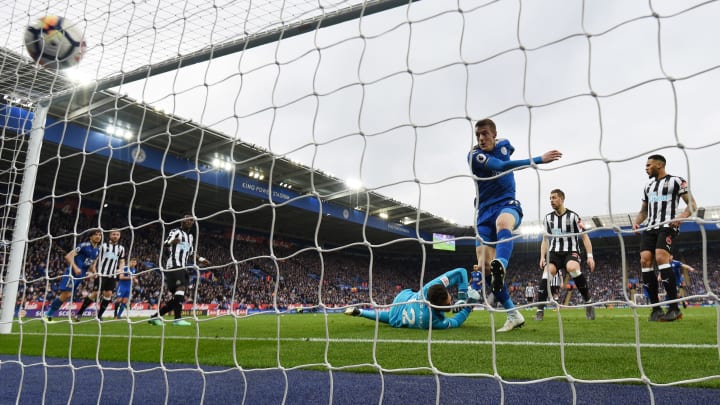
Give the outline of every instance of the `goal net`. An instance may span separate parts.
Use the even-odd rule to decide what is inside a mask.
[[[487,391],[491,402],[542,400],[574,403],[599,396],[613,402],[697,395],[700,403],[720,385],[717,291],[720,202],[714,189],[713,160],[720,152],[719,119],[714,110],[720,63],[717,49],[719,2],[619,2],[567,0],[552,5],[539,1],[339,1],[238,1],[87,0],[80,2],[18,0],[0,10],[5,25],[0,32],[0,186],[3,204],[0,213],[0,379],[9,382],[0,402],[216,402],[268,403],[331,402],[450,403]],[[461,328],[446,331],[393,328],[381,322],[342,315],[351,308],[389,310],[398,292],[420,288],[446,271],[476,264],[475,185],[466,157],[475,142],[474,123],[490,117],[514,147],[513,159],[526,159],[556,148],[564,153],[562,160],[513,172],[524,213],[506,279],[511,298],[527,321],[522,329],[497,334],[510,310],[487,303],[477,305]],[[671,325],[647,322],[652,305],[643,298],[638,235],[630,228],[640,206],[646,157],[657,152],[667,157],[668,172],[685,178],[701,209],[683,223],[672,254],[694,269],[683,278],[684,319]],[[536,304],[525,296],[526,285],[539,282],[538,260],[550,190],[560,188],[567,194],[567,207],[579,213],[589,229],[598,269],[588,277],[598,318],[589,322],[574,284],[567,281],[542,322],[532,320]],[[26,27],[44,15],[58,15],[82,31],[86,47],[79,64],[60,71],[44,67],[29,57],[23,42]],[[94,244],[114,244],[113,231],[124,249],[109,278],[97,278],[104,263],[92,263]],[[117,278],[105,299],[101,282]],[[684,358],[684,367],[667,367]],[[676,389],[694,386],[690,395]]]

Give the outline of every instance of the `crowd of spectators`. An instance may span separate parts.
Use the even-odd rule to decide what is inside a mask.
[[[405,288],[420,288],[421,278],[426,281],[454,267],[471,267],[473,258],[446,254],[437,255],[429,254],[427,258],[372,254],[357,248],[325,251],[294,241],[276,241],[271,254],[268,240],[259,234],[250,238],[236,237],[216,225],[200,223],[197,252],[212,262],[209,267],[191,271],[191,294],[186,298],[200,304],[216,304],[223,308],[234,306],[267,309],[276,307],[282,310],[293,304],[308,307],[370,303],[382,305],[390,304],[397,292]],[[31,225],[24,278],[19,291],[25,301],[48,301],[54,298],[59,280],[66,267],[64,255],[87,236],[82,231],[97,227],[97,218],[91,215],[73,215],[57,210],[36,215]],[[125,245],[130,255],[138,258],[138,282],[134,285],[132,302],[158,304],[165,290],[162,280],[163,242],[168,231],[178,224],[164,224],[158,220],[142,219],[135,228],[121,226],[122,218],[111,219],[103,229],[120,228],[124,234],[121,243]],[[593,298],[597,302],[625,301],[638,291],[639,253],[631,249],[626,250],[625,271],[627,277],[623,279],[623,261],[617,249],[595,248],[597,269],[589,278]],[[702,263],[701,246],[684,248],[679,259],[697,269],[686,282],[688,294],[703,295],[709,289],[717,295],[720,276],[720,255],[710,253],[706,263]],[[525,287],[531,282],[537,284],[541,273],[538,267],[538,250],[522,249],[512,257],[507,278],[513,298],[517,304],[526,304]],[[572,304],[578,301],[570,282],[564,285],[560,301]],[[88,292],[86,286],[77,292],[75,299],[80,300]],[[704,281],[703,268],[707,268],[707,287]],[[1,264],[3,271],[6,267],[4,254]],[[708,252],[720,252],[717,248]]]

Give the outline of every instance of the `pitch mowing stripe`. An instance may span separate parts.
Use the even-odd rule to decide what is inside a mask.
[[[241,337],[215,337],[173,336],[133,335],[131,339],[195,340],[214,340],[237,341],[275,342],[280,341],[284,342],[343,343],[374,343],[417,344],[428,345],[428,340],[408,339],[379,339],[375,341],[371,339],[356,339],[342,338],[338,339],[306,338],[263,338]],[[701,349],[720,349],[720,344],[684,344],[640,343],[641,348]],[[561,346],[570,347],[630,348],[638,346],[632,343],[578,343],[566,342]],[[494,344],[501,346],[535,346],[558,347],[562,345],[558,342],[514,341],[495,341]],[[492,345],[493,341],[455,340],[433,340],[431,344],[464,345]],[[47,336],[53,336],[97,338],[96,334],[47,333]],[[116,338],[127,339],[129,335],[101,335],[102,338]],[[45,333],[23,333],[27,335],[45,336]]]

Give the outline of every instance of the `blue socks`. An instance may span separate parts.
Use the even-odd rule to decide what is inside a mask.
[[[55,298],[52,302],[49,309],[46,314],[48,315],[46,316],[52,316],[62,305],[62,303],[59,298]]]
[[[498,242],[496,246],[496,253],[495,258],[501,262],[506,269],[507,269],[509,259],[512,253],[514,242],[513,240],[506,240],[512,237],[512,232],[507,229],[501,229],[497,234]]]
[[[121,317],[124,310],[127,304],[121,303],[118,308],[117,315],[118,319],[119,318]]]
[[[494,292],[495,301],[501,303],[505,309],[511,309],[515,308],[514,304],[509,295],[506,285],[503,285],[503,289],[498,292]],[[485,277],[487,287],[487,291],[492,291],[491,281],[490,277]]]

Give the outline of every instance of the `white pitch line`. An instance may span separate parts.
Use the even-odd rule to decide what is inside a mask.
[[[132,339],[198,340],[250,341],[265,342],[304,342],[323,343],[327,342],[336,343],[373,343],[418,344],[427,345],[429,340],[407,339],[379,339],[375,341],[371,339],[350,339],[342,338],[338,339],[308,338],[271,338],[235,337],[216,337],[176,336],[132,335]],[[634,343],[578,343],[568,342],[561,344],[557,342],[513,341],[495,341],[494,344],[500,346],[512,346],[581,347],[633,348],[638,346]],[[720,349],[720,344],[685,344],[641,343],[640,348],[667,348],[690,349]],[[433,340],[429,342],[435,344],[458,345],[493,345],[493,341],[457,340]],[[96,338],[100,336],[93,334],[83,334],[53,333],[46,336],[67,336]],[[118,338],[127,339],[129,335],[101,335],[102,338]],[[45,336],[45,333],[23,333],[27,335]]]

